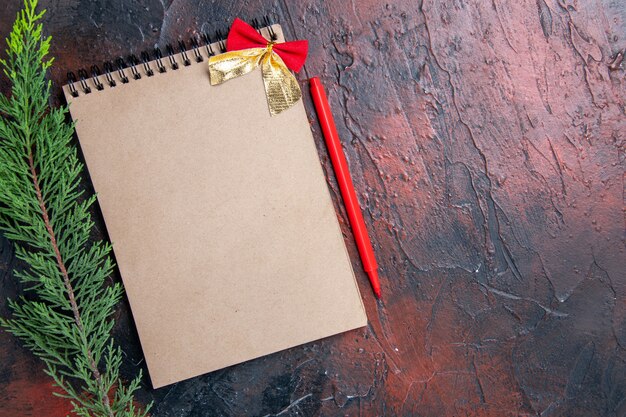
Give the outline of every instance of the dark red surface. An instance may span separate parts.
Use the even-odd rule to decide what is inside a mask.
[[[624,98],[625,4],[619,0],[419,1],[262,1],[122,0],[47,0],[46,31],[53,36],[54,92],[59,101],[65,72],[170,42],[202,30],[225,29],[236,15],[247,20],[267,12],[280,21],[290,39],[309,39],[311,51],[300,81],[319,74],[325,83],[381,268],[383,302],[374,301],[341,206],[337,208],[370,320],[367,328],[299,347],[154,391],[146,380],[137,399],[141,402],[155,401],[154,416],[270,415],[293,416],[626,416],[626,255],[624,247]],[[64,416],[69,405],[51,396],[52,387],[40,364],[12,336],[0,331],[0,416]],[[117,313],[116,337],[126,351],[124,374],[129,377],[144,365],[127,305],[121,305]],[[19,266],[7,241],[1,240],[0,267],[2,299],[20,292],[10,271]],[[5,38],[20,2],[11,0],[0,5],[0,36]],[[325,172],[332,173],[317,123],[312,124]],[[328,182],[335,197],[339,194],[332,174]],[[309,115],[315,114],[303,84]],[[105,227],[98,221],[99,235]]]

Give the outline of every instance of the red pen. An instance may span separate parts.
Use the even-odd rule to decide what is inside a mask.
[[[349,171],[347,162],[343,152],[335,124],[324,89],[318,77],[314,77],[309,80],[311,93],[316,110],[336,176],[357,245],[364,269],[368,276],[377,299],[381,297],[380,283],[378,277],[378,268],[373,249],[368,234]]]

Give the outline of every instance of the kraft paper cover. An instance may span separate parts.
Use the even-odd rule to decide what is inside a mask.
[[[152,382],[155,388],[328,336],[366,325],[367,319],[315,147],[302,101],[280,115],[271,117],[267,105],[260,69],[218,86],[210,86],[205,49],[200,48],[205,62],[196,63],[190,51],[191,66],[184,66],[180,55],[175,56],[180,68],[172,71],[166,58],[162,61],[169,71],[159,74],[155,61],[150,63],[155,76],[143,76],[135,81],[127,68],[128,83],[123,85],[116,73],[117,86],[111,89],[101,75],[104,90],[72,97],[64,87],[83,153],[96,192],[133,313]],[[280,26],[273,26],[282,40]]]

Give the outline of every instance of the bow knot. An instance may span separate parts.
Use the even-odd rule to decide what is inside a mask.
[[[266,95],[271,115],[276,115],[295,104],[301,97],[301,92],[297,81],[290,70],[297,72],[302,68],[306,58],[308,47],[308,41],[301,40],[279,43],[267,40],[248,24],[239,19],[235,19],[230,29],[226,43],[227,52],[209,58],[209,65],[211,84],[217,85],[250,72],[261,65]]]

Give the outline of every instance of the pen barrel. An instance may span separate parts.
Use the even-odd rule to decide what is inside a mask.
[[[310,79],[311,93],[323,134],[335,172],[337,180],[344,202],[350,223],[365,271],[368,272],[376,270],[378,267],[357,197],[349,171],[347,161],[343,152],[335,124],[324,89],[317,77]]]

